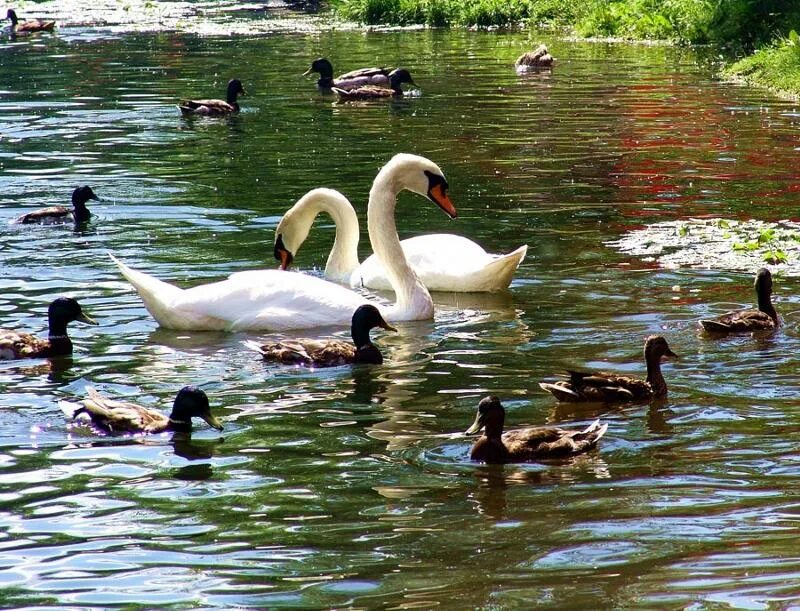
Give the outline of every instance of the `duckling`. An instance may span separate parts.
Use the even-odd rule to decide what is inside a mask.
[[[237,101],[237,95],[247,95],[239,79],[231,79],[228,83],[227,87],[226,100],[214,99],[188,100],[184,100],[180,102],[179,107],[183,115],[192,115],[217,116],[225,115],[239,112],[240,107]]]
[[[348,90],[341,89],[335,86],[331,89],[342,101],[361,100],[367,100],[396,97],[400,97],[404,95],[400,84],[407,83],[416,86],[408,70],[400,68],[392,71],[389,75],[389,88],[377,86],[368,85]]]
[[[761,330],[774,330],[780,324],[777,312],[771,302],[771,298],[773,282],[771,272],[766,268],[760,268],[756,274],[754,286],[758,299],[758,310],[751,309],[728,312],[715,319],[709,320],[701,320],[700,324],[705,331],[713,333],[732,333],[749,332]]]
[[[485,428],[484,434],[471,448],[470,459],[490,463],[524,462],[538,459],[562,457],[583,453],[594,447],[607,430],[608,424],[601,425],[598,419],[583,430],[569,430],[553,427],[536,427],[514,430],[503,433],[505,411],[497,396],[487,396],[480,401],[475,421],[464,434],[473,434]]]
[[[48,308],[48,320],[49,326],[48,339],[43,339],[31,334],[8,329],[0,329],[0,360],[11,360],[27,358],[43,358],[72,354],[73,345],[67,334],[67,323],[74,321],[78,321],[93,325],[99,324],[84,313],[76,300],[72,298],[61,297],[54,300]]]
[[[89,397],[77,403],[61,400],[58,404],[67,416],[75,421],[90,424],[106,433],[137,433],[154,434],[168,431],[190,433],[192,428],[191,419],[195,417],[203,418],[212,428],[222,431],[224,426],[211,412],[208,397],[204,391],[195,386],[185,386],[178,392],[169,416],[156,410],[125,401],[115,400],[104,396],[91,387],[86,387]]]
[[[390,84],[388,75],[393,70],[389,68],[362,68],[341,75],[334,79],[332,63],[325,58],[318,58],[312,62],[311,66],[302,76],[307,76],[312,73],[319,73],[320,77],[316,84],[320,92],[330,94],[333,87],[348,90],[368,85],[385,87]]]
[[[82,186],[75,189],[72,194],[72,208],[64,206],[52,206],[36,210],[18,217],[13,223],[18,224],[51,224],[73,222],[77,225],[88,221],[91,215],[85,203],[90,200],[101,201],[89,186]]]
[[[567,402],[619,402],[648,399],[667,395],[667,386],[661,371],[661,358],[666,357],[678,357],[670,349],[664,336],[653,335],[646,338],[644,348],[644,356],[647,366],[647,378],[644,380],[612,373],[568,371],[570,379],[552,383],[540,382],[538,386],[554,395],[557,400]]]
[[[243,342],[247,347],[260,353],[265,360],[309,367],[333,367],[349,364],[382,364],[383,358],[379,350],[371,341],[369,334],[370,330],[377,327],[392,331],[397,331],[385,321],[376,307],[370,304],[365,304],[358,307],[352,317],[351,330],[353,346],[342,341],[303,339],[282,341],[274,344],[261,345],[252,341]]]
[[[544,44],[540,44],[534,51],[524,53],[517,58],[515,62],[515,68],[520,72],[533,68],[552,67],[554,59],[549,53],[547,48]]]
[[[42,21],[37,19],[20,22],[15,11],[12,9],[8,9],[6,19],[11,20],[11,32],[14,34],[23,34],[47,31],[52,31],[55,25],[55,21]]]

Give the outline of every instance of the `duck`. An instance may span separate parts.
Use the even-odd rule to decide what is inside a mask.
[[[540,44],[535,50],[524,53],[517,58],[515,62],[515,67],[518,72],[523,72],[532,69],[547,67],[553,67],[554,59],[549,53],[547,48],[544,44]]]
[[[73,222],[77,225],[87,222],[92,215],[85,204],[90,200],[100,201],[99,197],[94,193],[90,186],[78,186],[71,195],[72,208],[64,206],[54,206],[42,208],[22,215],[13,221],[16,224],[52,224]]]
[[[391,331],[397,331],[385,321],[376,307],[371,304],[365,304],[358,307],[353,315],[351,325],[351,334],[354,344],[333,340],[320,340],[308,339],[286,340],[270,344],[261,344],[249,340],[244,342],[245,346],[261,354],[264,360],[315,368],[334,367],[350,364],[383,364],[383,358],[381,352],[372,342],[369,335],[371,329],[378,327]]]
[[[358,306],[370,302],[361,294],[326,280],[305,274],[275,269],[237,272],[222,281],[183,289],[131,268],[111,255],[120,272],[138,293],[148,311],[162,327],[179,330],[274,331],[350,324],[353,313]],[[434,312],[432,297],[407,262],[398,238],[394,214],[398,192],[408,190],[428,198],[452,218],[456,218],[457,212],[447,193],[449,186],[441,169],[430,159],[400,152],[380,169],[370,190],[367,216],[370,239],[373,249],[385,268],[396,297],[394,305],[372,302],[389,322],[432,320]]]
[[[73,346],[67,332],[67,323],[77,321],[92,325],[99,324],[82,311],[80,304],[74,298],[60,297],[51,302],[48,308],[48,339],[43,339],[31,334],[10,329],[0,329],[0,360],[12,360],[30,358],[46,358],[72,354]]]
[[[364,287],[377,290],[391,290],[391,285],[384,269],[375,254],[369,257],[362,263],[358,262],[359,222],[353,206],[344,195],[334,189],[318,188],[305,194],[283,215],[275,230],[274,256],[280,263],[280,269],[286,269],[294,262],[295,256],[306,239],[316,217],[323,212],[330,215],[336,227],[334,243],[327,260],[324,275],[328,280],[354,287]],[[401,245],[409,264],[429,291],[465,292],[495,292],[507,289],[527,252],[526,244],[507,254],[490,254],[475,242],[459,235],[441,233],[418,236],[402,240]]]
[[[401,85],[407,83],[416,86],[408,70],[401,68],[396,69],[389,73],[389,86],[366,85],[350,89],[343,89],[335,86],[331,89],[338,97],[340,101],[369,100],[399,97],[404,95]]]
[[[197,115],[210,116],[221,116],[240,112],[240,107],[237,101],[238,95],[246,95],[242,82],[238,79],[231,79],[227,85],[226,100],[216,99],[186,100],[181,101],[178,106],[181,112],[185,116]]]
[[[332,93],[333,86],[345,90],[365,86],[388,86],[390,83],[388,75],[392,70],[391,68],[375,67],[358,69],[333,78],[333,68],[331,62],[325,58],[317,58],[312,62],[311,66],[302,76],[307,76],[313,73],[318,73],[320,77],[317,82],[318,89],[323,93]]]
[[[778,314],[772,303],[771,298],[773,283],[771,272],[766,268],[760,268],[755,277],[754,287],[758,297],[758,309],[747,309],[728,312],[715,319],[701,320],[699,323],[706,332],[717,334],[723,334],[759,331],[770,331],[776,329],[780,324]]]
[[[583,453],[595,447],[600,439],[607,432],[608,424],[600,424],[598,419],[582,430],[572,430],[555,427],[532,427],[503,432],[505,410],[497,396],[487,396],[480,401],[474,423],[464,433],[471,436],[484,428],[484,435],[473,444],[470,453],[471,460],[492,464],[526,462],[540,459],[559,458]]]
[[[106,433],[113,434],[126,433],[155,434],[165,432],[190,433],[192,428],[191,418],[200,417],[216,430],[223,430],[223,425],[211,412],[209,400],[205,392],[196,386],[189,385],[182,388],[177,394],[169,416],[157,410],[126,401],[115,400],[101,394],[92,387],[87,387],[88,398],[76,403],[64,400],[60,401],[59,405],[67,417],[79,423],[89,424]]]
[[[651,335],[646,338],[644,346],[644,356],[647,367],[647,380],[605,372],[591,372],[569,371],[570,379],[552,383],[540,382],[538,386],[554,395],[557,400],[565,402],[623,402],[637,400],[644,400],[666,396],[668,389],[661,370],[661,362],[664,357],[678,358],[671,350],[665,338],[660,335]]]
[[[44,21],[36,19],[32,20],[27,20],[23,22],[19,21],[17,14],[13,9],[8,9],[7,12],[6,19],[11,20],[11,32],[14,34],[23,34],[47,31],[52,31],[55,25],[55,21]]]

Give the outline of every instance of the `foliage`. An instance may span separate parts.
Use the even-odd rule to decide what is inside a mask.
[[[747,82],[764,85],[780,91],[787,91],[800,92],[800,36],[792,29],[787,36],[743,59],[730,66],[725,72],[726,76],[739,78]]]
[[[594,1],[590,10],[576,25],[578,33],[585,36],[617,37],[635,39],[671,39],[692,42],[705,42],[708,38],[708,29],[714,15],[714,4],[712,0],[613,0],[605,2]]]

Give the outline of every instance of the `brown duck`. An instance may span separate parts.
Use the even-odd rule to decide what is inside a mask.
[[[13,9],[8,9],[6,17],[11,21],[11,30],[12,34],[23,34],[47,31],[52,31],[55,25],[55,21],[44,21],[36,19],[32,20],[20,21],[16,13]]]
[[[48,308],[48,320],[49,330],[47,339],[43,339],[31,334],[9,329],[0,329],[0,360],[11,360],[27,358],[44,358],[72,354],[73,345],[67,334],[67,323],[74,321],[78,321],[93,325],[98,324],[83,312],[81,307],[75,299],[62,297],[53,301]]]
[[[232,79],[228,82],[226,94],[226,100],[216,99],[184,100],[180,102],[179,107],[183,115],[220,116],[239,112],[240,107],[237,101],[238,95],[247,95],[239,79]]]
[[[22,224],[51,224],[73,222],[77,224],[85,223],[92,216],[85,204],[90,200],[100,201],[90,186],[82,186],[75,189],[72,194],[72,208],[64,206],[53,206],[39,209],[25,214],[17,218],[13,223]]]
[[[346,90],[333,86],[332,90],[338,96],[341,101],[366,100],[381,99],[396,97],[402,97],[404,93],[401,86],[404,82],[416,86],[408,70],[400,68],[389,73],[389,88],[385,87],[369,85]]]
[[[525,462],[538,459],[563,457],[583,453],[594,447],[607,430],[608,424],[600,425],[598,419],[583,430],[568,430],[555,427],[532,427],[503,432],[505,411],[497,396],[487,396],[480,401],[475,421],[465,434],[473,434],[485,428],[484,434],[472,447],[470,455],[473,460],[491,463]]]
[[[351,320],[351,333],[353,344],[335,340],[319,340],[307,339],[287,340],[272,344],[261,344],[251,341],[244,342],[247,347],[260,353],[265,360],[287,364],[311,367],[334,367],[349,364],[382,364],[383,358],[379,350],[372,342],[369,335],[371,329],[378,327],[392,331],[397,331],[385,321],[376,307],[370,304],[366,304],[357,308]]]
[[[515,66],[518,71],[523,71],[530,68],[537,68],[550,67],[553,65],[554,59],[549,53],[547,48],[544,44],[540,44],[535,50],[524,53],[517,58],[515,62]]]
[[[670,349],[664,336],[653,335],[646,338],[644,348],[644,356],[647,367],[647,380],[605,372],[590,372],[568,371],[570,378],[553,383],[539,382],[540,387],[554,395],[561,402],[619,402],[648,399],[667,395],[667,386],[661,371],[661,361],[663,357],[678,357]]]
[[[107,433],[146,433],[151,434],[169,431],[190,433],[192,428],[191,421],[193,417],[199,417],[215,429],[222,430],[224,426],[211,412],[208,398],[204,391],[194,386],[186,386],[179,391],[174,401],[173,407],[169,416],[159,411],[130,402],[111,399],[101,394],[91,387],[86,387],[89,397],[78,403],[59,401],[60,407],[69,418],[79,422],[84,421]]]
[[[701,320],[700,324],[705,331],[717,334],[722,334],[748,332],[763,330],[775,330],[779,325],[779,318],[771,300],[773,282],[771,272],[766,268],[762,268],[757,271],[754,285],[758,300],[758,310],[750,309],[728,312],[715,319],[707,320]]]

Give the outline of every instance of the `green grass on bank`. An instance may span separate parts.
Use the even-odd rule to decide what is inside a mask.
[[[800,37],[793,29],[787,37],[756,51],[753,55],[744,58],[730,66],[724,72],[726,76],[741,79],[751,84],[768,87],[781,92],[790,92],[796,95],[800,94]]]

